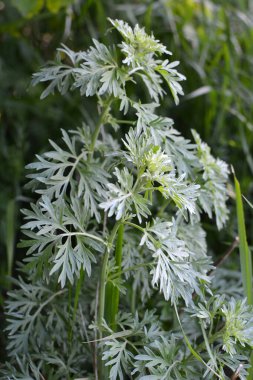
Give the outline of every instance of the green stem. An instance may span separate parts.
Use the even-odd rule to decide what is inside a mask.
[[[120,221],[119,221],[115,223],[115,224],[108,240],[108,244],[103,257],[102,264],[100,279],[99,290],[99,301],[98,314],[98,318],[97,322],[99,331],[99,339],[101,340],[103,337],[102,328],[102,324],[105,312],[105,301],[106,279],[107,281],[106,274],[107,268],[110,251],[115,238],[116,234],[121,223]],[[98,363],[99,379],[103,379],[103,367],[101,351],[98,359]]]
[[[113,99],[112,97],[109,97],[107,102],[102,112],[101,113],[97,123],[95,127],[95,130],[92,137],[90,148],[89,157],[89,161],[92,157],[95,149],[95,145],[100,131],[100,129],[103,124],[105,120],[105,116],[106,116],[108,112]]]
[[[125,222],[125,224],[137,229],[144,233],[145,231],[145,229],[138,225],[130,222]]]
[[[106,304],[108,303],[109,307],[106,308],[105,318],[111,329],[115,331],[116,329],[116,316],[118,312],[119,304],[119,289],[111,283],[107,283],[106,296]],[[117,267],[117,277],[120,277],[121,272],[122,252],[123,244],[124,226],[122,223],[119,227],[118,232],[117,242],[115,252],[115,263]]]
[[[131,295],[131,311],[134,316],[136,309],[136,288],[135,290],[133,285],[132,284]]]
[[[118,124],[122,124],[133,125],[133,127],[136,123],[136,121],[124,120],[115,119],[115,120]]]
[[[200,320],[200,322],[203,338],[204,336],[204,340],[206,347],[206,349],[212,362],[214,368],[217,369],[217,365],[211,349],[209,340],[206,334],[205,328],[202,320]]]

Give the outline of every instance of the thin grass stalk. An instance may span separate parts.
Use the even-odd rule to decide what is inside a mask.
[[[253,306],[253,300],[252,277],[252,263],[251,254],[248,246],[246,233],[244,213],[240,185],[235,175],[234,176],[236,199],[237,219],[238,227],[239,241],[240,259],[242,278],[243,286],[244,290],[244,294],[249,304]]]

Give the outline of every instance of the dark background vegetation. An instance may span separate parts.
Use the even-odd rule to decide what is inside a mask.
[[[245,197],[252,201],[253,187],[253,81],[253,5],[251,1],[241,0],[183,0],[179,1],[169,0],[142,1],[86,0],[0,0],[0,205],[0,322],[3,327],[3,305],[7,290],[11,287],[10,275],[17,276],[16,270],[17,264],[23,257],[23,252],[15,247],[20,237],[19,229],[21,222],[20,210],[33,197],[24,187],[26,180],[25,165],[32,161],[35,154],[44,151],[48,148],[48,139],[60,139],[60,128],[71,129],[81,124],[83,117],[88,115],[93,101],[80,100],[78,94],[72,93],[64,97],[56,95],[39,102],[42,87],[30,87],[31,77],[46,61],[54,59],[56,48],[63,42],[74,50],[84,50],[89,47],[92,37],[106,42],[111,39],[110,33],[104,34],[108,26],[106,17],[121,18],[133,24],[138,23],[154,33],[173,53],[173,58],[181,62],[180,70],[188,79],[183,84],[185,95],[177,107],[169,100],[163,103],[161,112],[175,119],[175,126],[186,136],[190,136],[190,129],[194,127],[211,147],[214,154],[225,160],[234,167]],[[236,236],[236,227],[233,188],[231,183],[231,216],[226,229],[218,234],[212,225],[206,225],[212,253],[215,259],[223,254]],[[246,222],[250,247],[253,243],[252,238],[253,227],[252,218],[252,209],[245,202]],[[0,333],[0,359],[4,356],[4,336]],[[238,260],[231,260],[227,265],[234,266],[238,265]]]

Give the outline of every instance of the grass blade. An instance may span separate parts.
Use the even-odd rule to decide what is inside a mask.
[[[243,206],[241,191],[239,183],[234,173],[234,178],[236,197],[237,220],[238,224],[239,241],[240,257],[241,268],[244,291],[245,297],[247,297],[248,302],[251,306],[253,303],[252,278],[252,260],[250,251],[248,246],[246,233],[244,213]]]
[[[252,279],[252,262],[251,253],[248,246],[246,233],[244,213],[240,184],[236,177],[234,172],[234,178],[236,197],[236,202],[237,216],[238,226],[239,240],[240,256],[241,268],[243,285],[244,289],[244,293],[247,298],[249,304],[253,304]],[[252,352],[249,360],[251,365],[248,375],[247,380],[252,380],[253,376],[253,352]]]

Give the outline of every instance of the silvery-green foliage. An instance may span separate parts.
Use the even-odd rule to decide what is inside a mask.
[[[222,379],[227,379],[224,370],[225,365],[235,371],[240,367],[240,378],[246,379],[248,365],[247,356],[251,350],[253,345],[252,336],[252,306],[247,305],[246,299],[235,300],[224,294],[222,295],[217,294],[201,302],[186,310],[195,321],[199,320],[199,325],[208,333],[209,345],[209,349],[211,349],[211,356],[205,355],[207,364],[205,374],[208,379],[212,379],[213,371],[218,372]],[[201,336],[200,329],[198,335]],[[216,326],[219,326],[218,331]]]
[[[121,62],[131,68],[131,72],[140,76],[146,85],[150,95],[156,102],[165,93],[161,85],[163,79],[167,82],[176,103],[179,101],[178,94],[183,95],[183,91],[181,86],[178,82],[186,79],[182,74],[178,73],[175,68],[180,62],[169,62],[169,60],[161,60],[157,59],[160,55],[165,54],[171,55],[171,52],[168,51],[165,46],[155,39],[153,35],[150,36],[146,34],[145,29],[138,26],[137,24],[133,30],[128,24],[121,20],[110,20],[112,24],[120,33],[123,38],[123,42],[119,45],[121,52],[127,57]]]
[[[53,150],[45,153],[41,156],[37,155],[38,161],[28,165],[26,168],[34,171],[27,177],[32,179],[31,183],[39,194],[45,194],[51,198],[62,198],[66,193],[73,194],[83,198],[83,206],[86,213],[90,213],[91,216],[95,216],[98,222],[100,221],[100,215],[98,211],[98,202],[102,200],[106,184],[110,176],[108,172],[104,170],[99,163],[94,160],[87,162],[87,158],[90,142],[89,127],[84,127],[86,131],[82,129],[77,132],[73,130],[70,136],[66,131],[62,130],[62,137],[65,150],[52,141],[50,141]]]
[[[7,301],[6,310],[6,315],[7,313],[9,323],[7,329],[10,337],[8,347],[12,356],[20,352],[27,353],[28,349],[29,339],[34,339],[41,341],[44,337],[44,332],[42,328],[36,328],[44,325],[41,322],[42,315],[41,312],[57,295],[41,284],[36,285],[34,284],[26,284],[21,278],[19,281],[19,289],[14,292],[10,292],[9,294],[11,301]],[[34,335],[38,332],[38,336]]]
[[[194,178],[194,168],[198,168],[200,165],[195,153],[196,145],[189,140],[185,139],[173,126],[174,122],[170,118],[158,115],[155,113],[155,109],[159,107],[159,104],[155,103],[143,104],[136,103],[132,106],[136,109],[137,122],[136,127],[136,133],[138,137],[143,130],[145,136],[151,136],[155,145],[163,147],[166,153],[170,156],[172,165],[177,169],[179,175],[184,174],[187,176],[191,174],[192,178]]]
[[[217,378],[225,380],[229,379],[226,374],[229,368],[234,372],[240,367],[240,376],[245,380],[249,366],[247,363],[247,356],[241,354],[238,346],[238,352],[231,356],[222,350],[222,338],[225,328],[218,319],[215,322],[215,315],[217,318],[221,310],[220,307],[226,303],[223,297],[218,297],[215,299],[211,299],[209,303],[209,307],[212,323],[212,328],[205,330],[210,332],[209,338],[212,351],[212,358],[209,353],[203,341],[198,345],[198,354],[201,354],[203,362],[200,362],[193,353],[188,350],[186,345],[182,344],[182,337],[179,331],[174,334],[169,333],[161,330],[161,325],[154,325],[149,330],[148,325],[148,321],[143,325],[145,334],[140,341],[136,340],[137,336],[143,330],[133,333],[134,326],[137,326],[135,322],[129,319],[128,323],[121,323],[121,330],[119,333],[108,335],[109,341],[107,355],[109,355],[110,350],[114,348],[115,358],[118,346],[123,350],[128,351],[131,345],[129,344],[132,334],[136,338],[130,343],[135,345],[139,353],[133,358],[129,356],[129,360],[122,360],[118,350],[118,359],[122,367],[134,366],[131,372],[134,379],[161,379],[165,380],[169,378],[180,380],[199,378],[215,379]],[[196,317],[202,320],[205,318],[205,313],[200,312]],[[202,336],[195,331],[193,341],[198,337],[199,340]],[[220,331],[216,332],[219,325]],[[145,314],[143,321],[145,321],[146,316]]]
[[[193,379],[196,373],[191,366],[185,366],[183,361],[184,357],[184,352],[180,348],[180,344],[173,334],[169,339],[162,336],[149,345],[144,347],[144,353],[135,356],[135,364],[136,368],[133,373],[141,372],[138,377],[139,380],[167,380],[165,379],[180,380]],[[145,376],[146,368],[150,374]]]
[[[226,181],[228,177],[228,165],[223,161],[219,159],[215,159],[210,153],[210,149],[207,144],[201,141],[200,137],[196,131],[192,131],[195,141],[197,145],[197,154],[202,167],[203,172],[202,177],[205,182],[201,188],[200,196],[199,197],[199,201],[203,209],[208,213],[209,217],[211,217],[213,211],[216,216],[216,222],[218,229],[221,229],[224,224],[228,218],[228,210],[226,204],[228,197],[226,187]]]
[[[119,333],[114,333],[105,322],[104,327],[109,334],[105,340],[105,350],[103,354],[103,360],[107,361],[106,366],[110,366],[110,371],[109,376],[110,380],[124,379],[124,374],[131,374],[136,359],[134,354],[131,349],[131,347],[136,346],[136,351],[138,347],[143,347],[147,344],[151,344],[152,340],[159,338],[163,333],[160,325],[153,311],[146,311],[141,320],[137,313],[133,316],[127,313],[119,314],[118,319],[118,324],[121,330]]]
[[[140,77],[148,90],[151,97],[157,102],[163,96],[165,92],[162,86],[163,79],[167,82],[176,102],[178,102],[178,94],[183,95],[182,86],[178,83],[186,78],[174,68],[179,63],[166,61],[156,58],[163,54],[172,54],[167,51],[166,47],[145,33],[144,29],[137,27],[133,30],[128,24],[118,20],[110,20],[113,25],[121,34],[123,38],[123,43],[119,45],[120,50],[127,57],[118,63],[115,46],[109,48],[103,44],[93,39],[93,45],[87,52],[74,53],[70,49],[63,45],[59,52],[68,57],[71,65],[62,64],[60,53],[57,61],[34,75],[33,84],[41,82],[50,82],[47,88],[42,94],[42,99],[57,90],[64,94],[70,89],[79,88],[81,95],[91,96],[96,94],[103,95],[112,95],[119,98],[121,101],[120,109],[126,112],[128,109],[130,100],[127,95],[125,89],[125,85],[127,81],[134,81],[135,76]],[[130,45],[132,54],[128,49]]]
[[[214,292],[214,293],[223,294],[227,294],[227,295],[236,299],[240,299],[243,293],[243,289],[242,278],[240,273],[230,269],[221,268],[217,268],[214,273],[213,287],[212,288]]]
[[[7,328],[10,337],[8,347],[11,355],[15,355],[21,353],[29,354],[29,345],[41,344],[49,339],[48,330],[56,331],[64,328],[64,322],[60,317],[62,310],[58,309],[61,307],[63,309],[66,305],[63,303],[66,302],[66,289],[62,289],[56,292],[39,282],[32,284],[27,284],[20,278],[17,284],[19,288],[9,293],[10,299],[6,305],[6,314],[9,322]],[[50,309],[50,319],[46,319],[45,315]],[[47,326],[43,323],[47,320]]]
[[[171,222],[162,222],[159,220],[155,220],[152,226],[147,225],[144,232],[140,245],[145,244],[152,253],[152,257],[154,258],[154,266],[151,271],[152,277],[152,286],[158,286],[160,291],[163,292],[165,299],[167,300],[171,299],[171,303],[177,303],[179,296],[183,298],[186,304],[192,303],[192,295],[193,291],[200,294],[199,281],[204,281],[209,282],[209,279],[206,275],[206,267],[196,270],[196,262],[199,258],[195,257],[195,253],[189,250],[185,241],[181,240],[177,237],[177,227],[175,221]]]
[[[190,251],[194,252],[194,254],[198,257],[202,257],[202,258],[206,257],[207,253],[206,233],[200,223],[191,224],[187,223],[186,224],[184,220],[178,220],[177,223],[177,233],[179,238],[185,241],[186,245]],[[192,236],[194,236],[194,239],[192,239]]]
[[[116,380],[118,377],[120,380],[124,380],[123,369],[126,373],[128,369],[125,363],[127,363],[131,361],[132,354],[131,352],[126,350],[126,347],[127,343],[125,342],[120,342],[116,341],[107,341],[105,342],[106,350],[103,354],[103,360],[106,361],[106,366],[110,366],[111,367],[110,372],[110,379],[112,380]]]
[[[233,355],[233,358],[228,354],[220,351],[213,347],[213,358],[207,361],[207,368],[203,375],[206,379],[210,380],[214,379],[214,371],[216,372],[215,368],[219,367],[218,375],[220,379],[229,380],[231,379],[231,376],[228,376],[228,374],[235,374],[239,369],[240,379],[242,380],[246,380],[248,374],[247,370],[251,367],[247,363],[247,358],[245,355],[237,354]]]
[[[106,194],[106,201],[101,203],[99,206],[107,212],[109,217],[115,215],[117,221],[123,218],[132,207],[138,218],[139,222],[141,222],[143,218],[147,218],[150,213],[148,206],[150,204],[149,200],[144,198],[141,193],[145,191],[146,187],[142,186],[136,187],[134,181],[134,177],[127,168],[120,170],[116,167],[114,174],[117,179],[117,184],[109,183],[107,184],[108,190]]]
[[[1,379],[16,380],[40,380],[41,376],[40,369],[38,366],[35,366],[31,359],[28,356],[24,361],[24,357],[20,358],[18,356],[14,359],[16,359],[16,366],[15,366],[10,363],[6,363],[6,369],[2,371],[2,376],[0,377]]]
[[[132,281],[132,288],[134,293],[136,294],[140,293],[141,301],[144,303],[149,299],[152,293],[152,290],[150,270],[151,265],[150,264],[151,256],[149,251],[144,249],[140,249],[139,243],[140,239],[138,232],[126,229],[124,235],[125,237],[124,242],[123,253],[122,268],[124,272],[123,275],[127,283],[128,280]],[[138,268],[138,270],[135,269]]]
[[[32,210],[24,210],[25,218],[28,222],[23,225],[23,228],[30,240],[24,241],[23,246],[29,246],[27,254],[34,254],[31,260],[35,261],[35,265],[41,265],[50,268],[50,275],[56,272],[60,272],[58,280],[63,288],[67,279],[73,284],[74,276],[78,277],[82,267],[90,277],[91,273],[91,263],[96,261],[93,251],[99,252],[103,251],[103,240],[98,236],[91,232],[87,232],[85,228],[87,224],[86,216],[84,212],[83,202],[78,197],[69,204],[63,198],[59,198],[52,203],[46,195],[42,195],[41,200],[36,204],[31,205]]]
[[[35,380],[40,379],[48,368],[48,376],[54,380],[67,379],[67,374],[78,374],[80,371],[90,359],[90,348],[84,345],[83,342],[86,338],[83,331],[82,314],[78,312],[78,317],[74,326],[72,323],[73,309],[69,302],[69,297],[67,289],[55,290],[54,286],[49,286],[39,281],[29,284],[25,282],[20,278],[15,284],[17,288],[9,293],[9,299],[6,305],[6,314],[8,323],[7,330],[9,337],[9,343],[7,348],[9,353],[9,362],[3,374],[7,376],[2,379],[31,379]],[[72,331],[73,338],[75,342],[71,347],[69,332]]]
[[[206,299],[204,303],[199,303],[188,310],[192,316],[194,316],[202,320],[205,326],[205,328],[211,324],[214,319],[215,316],[220,312],[222,305],[224,305],[225,300],[225,296],[223,294],[222,296],[218,295],[213,297],[212,297],[208,300],[207,301]]]
[[[57,59],[34,76],[33,83],[45,82],[47,87],[42,94],[42,99],[58,90],[61,94],[78,89],[82,96],[95,96],[98,112],[76,131],[62,131],[62,143],[50,142],[50,151],[38,156],[36,161],[28,166],[30,185],[38,198],[24,214],[25,223],[23,229],[27,239],[22,241],[21,246],[27,249],[25,272],[30,283],[20,279],[16,290],[11,292],[6,307],[10,362],[4,374],[6,379],[61,379],[92,378],[97,375],[97,357],[103,361],[110,380],[122,380],[130,377],[137,380],[185,380],[201,378],[227,380],[224,368],[228,367],[235,371],[239,365],[247,360],[252,343],[252,309],[243,301],[213,295],[209,273],[212,268],[206,244],[206,234],[201,224],[202,212],[207,213],[210,218],[214,215],[218,229],[223,227],[228,217],[226,184],[228,177],[227,164],[211,155],[210,148],[193,132],[195,142],[185,139],[174,126],[171,118],[159,115],[159,103],[168,88],[177,104],[183,92],[180,82],[186,78],[176,70],[179,62],[169,61],[170,52],[153,35],[149,35],[138,25],[133,28],[122,20],[109,20],[123,39],[117,45],[107,46],[95,40],[87,51],[75,53],[64,45],[59,49]],[[99,314],[101,288],[107,284],[120,291],[120,311],[116,316],[116,332]],[[122,262],[118,263],[113,255],[118,243],[115,238],[119,224],[124,227]],[[138,91],[130,93],[127,88],[141,85],[149,95],[149,101],[137,98]],[[170,318],[164,325],[159,321],[158,314],[162,303],[166,304]],[[218,280],[216,289],[226,289]],[[241,373],[245,376],[247,368],[246,363]],[[106,266],[103,272],[103,263],[107,257]]]
[[[195,151],[195,145],[189,139],[185,139],[175,128],[170,128],[167,138],[165,142],[165,149],[167,154],[171,155],[173,162],[174,167],[175,167],[180,175],[185,174],[187,177],[194,178],[195,169],[199,166],[199,162],[196,156]]]
[[[170,131],[169,127],[171,127],[174,123],[171,118],[165,117],[160,116],[155,113],[155,109],[161,105],[158,103],[151,103],[145,104],[139,103],[135,103],[132,107],[136,110],[135,112],[137,117],[136,132],[138,137],[142,131],[147,135],[151,134],[154,141],[155,145],[158,145],[164,141],[170,135],[169,131]]]
[[[225,320],[225,331],[223,337],[223,349],[227,352],[232,356],[236,353],[236,345],[238,342],[243,346],[247,345],[253,348],[253,325],[252,306],[247,305],[246,299],[237,301],[231,297],[231,300],[226,304],[222,306],[221,310],[221,314]]]

